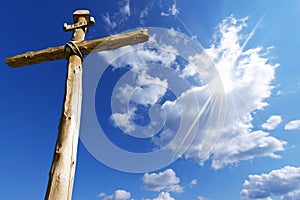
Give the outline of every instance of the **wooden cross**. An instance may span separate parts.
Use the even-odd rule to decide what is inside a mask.
[[[78,10],[73,13],[74,23],[73,25],[64,24],[64,31],[74,30],[71,41],[64,46],[52,47],[42,50],[33,52],[29,52],[19,55],[6,58],[6,63],[12,67],[18,67],[65,58],[68,58],[68,68],[65,91],[64,103],[58,131],[58,135],[51,168],[49,174],[49,178],[45,200],[71,200],[75,171],[80,122],[82,95],[82,67],[83,55],[88,54],[92,52],[110,50],[118,48],[127,45],[145,42],[149,39],[148,30],[144,29],[126,33],[88,41],[84,41],[85,34],[88,30],[88,27],[95,23],[88,10]]]

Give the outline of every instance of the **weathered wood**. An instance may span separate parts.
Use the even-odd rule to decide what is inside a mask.
[[[68,59],[68,70],[65,89],[65,95],[64,104],[60,121],[57,140],[51,168],[49,175],[48,185],[45,200],[71,200],[72,196],[73,185],[75,172],[79,134],[82,94],[82,61],[79,55],[70,55]],[[83,41],[86,33],[87,27],[74,30],[72,38],[73,41]],[[74,22],[84,22],[89,19],[89,12],[80,10],[74,13],[74,19],[78,19]],[[81,16],[75,18],[76,13],[81,13]]]
[[[79,48],[84,55],[89,54],[92,52],[96,52],[116,49],[123,46],[135,44],[140,43],[147,41],[149,37],[147,29],[138,30],[122,34],[114,35],[103,38],[93,40],[89,40],[83,41],[76,43]],[[51,47],[46,49],[33,52],[29,52],[22,54],[6,58],[6,62],[9,66],[14,67],[18,67],[40,63],[50,61],[66,58],[67,54],[64,50],[64,46],[59,46],[57,47]]]
[[[89,20],[85,22],[80,22],[70,25],[69,25],[66,23],[64,23],[63,29],[65,32],[73,30],[77,28],[86,27],[93,26],[95,23],[95,21],[93,17],[90,17],[90,20]]]
[[[82,96],[82,60],[80,55],[68,55],[64,46],[60,46],[34,52],[29,52],[19,55],[6,58],[6,63],[12,67],[18,67],[65,58],[68,57],[68,70],[65,88],[65,97],[58,131],[58,135],[50,172],[49,173],[49,178],[45,200],[71,200],[72,196],[73,185],[75,172],[80,123]],[[81,53],[85,55],[93,52],[111,50],[124,46],[134,44],[145,42],[149,39],[148,32],[146,29],[139,30],[89,41],[84,41],[84,38],[90,24],[85,22],[90,19],[89,10],[78,10],[73,13],[74,23],[79,23],[73,33],[72,39],[77,45]],[[86,27],[81,26],[86,24],[88,25]]]

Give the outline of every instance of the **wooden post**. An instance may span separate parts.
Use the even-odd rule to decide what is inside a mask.
[[[68,69],[65,90],[65,96],[63,108],[58,131],[58,136],[54,153],[51,169],[49,174],[49,178],[45,200],[71,200],[76,165],[77,149],[79,133],[81,110],[82,94],[82,61],[80,56],[76,55],[70,55],[68,59]],[[74,23],[89,21],[89,11],[85,10],[78,10],[73,13],[74,19]],[[79,42],[84,40],[87,27],[83,27],[74,30],[72,38],[72,41]]]
[[[122,34],[110,36],[93,40],[84,41],[85,34],[87,31],[88,26],[93,25],[94,21],[90,20],[89,10],[78,10],[73,13],[74,21],[74,25],[64,25],[64,30],[66,31],[74,29],[71,43],[67,43],[70,45],[71,54],[67,54],[65,51],[65,46],[51,47],[46,49],[33,52],[29,52],[22,54],[6,58],[6,63],[10,66],[15,68],[33,64],[61,59],[67,56],[68,60],[68,69],[66,81],[64,103],[58,131],[58,135],[51,168],[49,174],[49,179],[46,193],[45,200],[71,200],[73,187],[76,163],[78,141],[80,124],[81,107],[82,97],[82,63],[83,55],[93,52],[111,50],[116,49],[123,46],[145,42],[149,39],[148,31],[143,29]]]

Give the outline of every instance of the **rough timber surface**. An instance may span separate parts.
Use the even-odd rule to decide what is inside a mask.
[[[88,54],[92,52],[111,50],[119,48],[124,46],[129,45],[145,42],[149,39],[148,30],[146,29],[143,29],[134,31],[126,33],[114,35],[103,38],[98,39],[81,41],[76,43],[79,48],[84,55]],[[10,66],[15,68],[34,64],[66,58],[68,55],[64,50],[64,46],[59,46],[57,47],[50,47],[46,49],[32,52],[33,51],[22,54],[6,58],[6,63]]]

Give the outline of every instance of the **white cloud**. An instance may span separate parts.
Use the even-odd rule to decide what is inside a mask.
[[[152,9],[154,5],[155,1],[149,1],[142,11],[141,11],[139,16],[140,20],[140,24],[144,26],[147,20],[152,19],[150,18],[148,19],[148,16]]]
[[[209,200],[209,199],[202,196],[198,196],[197,200]]]
[[[244,125],[240,124],[236,127],[236,130],[230,130],[235,132],[231,132],[227,135],[230,137],[222,136],[219,142],[215,147],[213,151],[212,164],[213,169],[219,169],[229,164],[237,163],[241,160],[248,160],[252,159],[256,157],[267,156],[273,158],[279,158],[281,157],[273,152],[280,151],[284,150],[283,146],[287,143],[274,138],[267,133],[262,131],[250,131],[245,129]]]
[[[153,199],[154,200],[176,200],[174,198],[170,196],[170,193],[166,192],[162,192],[158,195],[159,196]]]
[[[270,116],[264,124],[263,123],[261,127],[268,130],[274,130],[282,121],[282,117],[277,115],[272,115],[274,116]]]
[[[137,126],[133,120],[137,117],[136,113],[137,109],[136,105],[154,106],[161,98],[166,93],[168,86],[167,80],[162,80],[157,77],[153,77],[149,75],[147,70],[137,70],[134,74],[134,80],[132,84],[133,85],[125,84],[115,87],[117,90],[115,97],[117,98],[113,98],[113,102],[120,101],[114,105],[116,105],[110,118],[115,126],[120,128],[126,133],[131,133],[136,132],[136,135],[146,135],[150,134],[150,130],[155,130],[164,125],[159,125],[164,122],[159,122],[162,113],[152,112],[152,119],[148,131],[145,129],[141,131],[141,127]],[[132,106],[130,106],[130,101]]]
[[[131,14],[130,9],[130,0],[123,0],[119,2],[119,10],[110,15],[111,14],[105,13],[102,17],[102,18],[105,24],[107,31],[111,32],[123,24],[128,18]]]
[[[167,144],[169,149],[175,152],[182,152],[189,147],[190,143],[188,142],[186,143],[184,142],[193,140],[196,133],[199,137],[200,135],[199,140],[204,139],[200,136],[206,137],[205,136],[208,124],[203,121],[209,120],[211,116],[206,114],[204,110],[213,102],[210,100],[209,91],[206,85],[201,87],[193,87],[185,91],[174,101],[167,101],[161,106],[166,112],[168,116],[167,124],[168,128],[164,129],[160,135],[153,138],[155,144],[161,147]],[[198,122],[199,116],[202,119],[199,125]],[[202,128],[197,129],[198,125]],[[176,139],[173,139],[176,133]],[[181,156],[180,153],[175,156]],[[169,141],[173,138],[172,142]],[[178,129],[178,123],[180,127]],[[179,138],[178,135],[182,135]]]
[[[287,95],[295,93],[295,91],[289,90],[278,90],[276,94],[278,96],[287,96]]]
[[[112,29],[116,28],[117,24],[117,22],[113,21],[109,15],[108,13],[104,14],[102,17],[104,22],[108,29]]]
[[[125,0],[121,5],[120,9],[120,13],[124,16],[130,16],[130,1],[129,0]]]
[[[157,77],[153,77],[148,74],[146,70],[144,70],[139,73],[138,72],[136,83],[139,87],[136,88],[135,91],[134,95],[132,97],[132,101],[133,101],[138,104],[147,105],[153,105],[158,102],[158,101],[165,93],[168,87],[168,83],[166,79],[165,80],[161,80],[161,79]]]
[[[221,78],[223,84],[226,100],[223,109],[226,110],[224,124],[219,142],[215,145],[213,149],[209,154],[203,153],[208,151],[215,143],[211,142],[214,139],[211,133],[215,131],[213,126],[209,128],[208,134],[202,133],[198,133],[192,145],[185,154],[185,158],[191,158],[203,165],[207,159],[212,159],[212,168],[219,169],[227,165],[237,163],[242,160],[247,160],[262,156],[266,156],[274,158],[281,158],[274,152],[283,151],[287,142],[278,139],[261,130],[253,130],[252,114],[268,105],[265,100],[270,97],[273,86],[271,84],[274,79],[275,70],[278,64],[272,64],[262,48],[251,48],[244,51],[246,44],[252,37],[244,38],[241,32],[246,25],[247,18],[239,19],[230,16],[219,25],[219,29],[214,35],[214,41],[209,49],[204,50],[213,60]],[[197,115],[192,111],[199,112],[199,110],[189,107],[189,103],[185,102],[182,108],[178,106],[178,100],[173,101],[166,101],[163,107],[168,114],[175,118],[181,114],[182,119],[189,119],[186,121],[193,121]],[[189,63],[181,72],[181,76],[185,78],[195,76],[192,66],[210,66],[210,62],[205,54],[201,53],[189,57]],[[210,96],[209,88],[201,87],[194,87],[182,93],[177,99],[181,100],[186,99],[190,99],[193,95],[197,97],[199,104],[203,106],[208,100]],[[154,138],[154,143],[161,147],[168,142],[167,140],[173,137],[176,131],[172,133],[172,129],[166,129],[161,138]],[[209,115],[204,115],[199,123],[204,126],[208,120]],[[219,112],[219,109],[209,106],[210,110]],[[204,137],[208,138],[208,143],[203,143]],[[215,98],[208,101],[211,106]],[[209,74],[200,74],[204,76],[212,76]],[[253,29],[250,34],[253,35],[255,31]],[[181,110],[177,115],[175,111]],[[190,111],[183,114],[184,111]],[[216,121],[220,119],[212,119]]]
[[[214,35],[214,40],[211,47],[205,51],[213,60],[218,70],[223,83],[226,101],[225,108],[226,110],[224,126],[219,141],[209,155],[202,155],[202,138],[197,138],[189,150],[185,155],[186,158],[191,158],[196,160],[202,165],[207,159],[212,158],[212,168],[219,169],[229,164],[237,163],[241,160],[247,160],[262,156],[268,156],[274,158],[280,158],[275,152],[284,150],[284,146],[286,142],[279,140],[260,130],[253,131],[252,116],[253,112],[260,110],[269,104],[264,100],[270,97],[273,86],[271,84],[274,79],[275,70],[278,64],[272,64],[264,52],[262,48],[251,48],[244,51],[245,44],[250,38],[244,38],[241,32],[247,25],[246,22],[247,18],[239,19],[230,16],[219,25],[218,30]],[[196,55],[193,59],[197,62]],[[200,60],[202,56],[198,56]]]
[[[174,3],[169,10],[173,16],[179,14],[179,11],[175,3]]]
[[[281,200],[298,200],[300,197],[300,168],[290,166],[286,166],[278,170],[274,170],[267,174],[255,175],[249,175],[249,180],[245,180],[243,185],[243,189],[241,192],[241,197],[245,199],[270,199],[273,197],[280,197]]]
[[[121,86],[117,88],[117,91],[116,98],[121,102],[119,103],[126,104],[130,101],[131,96],[133,93],[135,89],[132,85],[126,84],[125,84],[121,85]]]
[[[183,192],[183,188],[179,185],[180,180],[178,177],[177,178],[175,173],[172,169],[168,169],[163,172],[158,173],[154,173],[148,174],[150,173],[145,173],[143,177],[142,176],[143,188],[146,190],[159,192],[160,191],[174,192],[178,193]]]
[[[167,79],[162,79],[157,76],[157,71],[152,71],[146,66],[150,63],[161,63],[160,65],[167,67],[171,67],[175,61],[177,51],[171,46],[165,45],[161,43],[159,46],[166,51],[153,51],[143,47],[134,53],[128,53],[133,51],[132,47],[127,47],[108,52],[101,52],[108,63],[112,63],[114,70],[126,66],[130,66],[132,75],[123,76],[123,78],[115,87],[115,92],[112,99],[113,105],[117,105],[113,111],[111,119],[115,126],[121,128],[125,133],[129,133],[137,135],[147,135],[149,131],[156,130],[162,122],[155,122],[158,118],[153,116],[151,119],[152,120],[148,130],[144,129],[144,132],[140,134],[137,132],[142,129],[134,123],[133,120],[136,116],[135,114],[136,108],[131,106],[131,110],[129,112],[128,109],[129,101],[136,105],[152,106],[157,103],[166,92],[168,87],[168,83]],[[158,46],[155,36],[151,36],[148,42],[149,46]],[[119,58],[113,62],[115,56]],[[121,55],[126,54],[126,57]],[[131,132],[135,131],[135,133]]]
[[[107,195],[103,192],[102,192],[97,195],[97,196],[101,198],[105,197]]]
[[[140,18],[146,18],[148,16],[149,8],[147,5],[141,12],[140,14]]]
[[[124,190],[116,190],[113,194],[109,195],[107,195],[104,193],[103,192],[98,195],[98,197],[102,198],[102,200],[129,200],[131,197],[131,193]]]
[[[129,133],[134,131],[135,129],[135,127],[132,121],[132,112],[128,112],[124,113],[113,113],[110,118],[110,119],[113,123],[115,127],[118,127],[126,133]]]
[[[186,77],[190,77],[196,75],[198,73],[197,70],[196,68],[195,70],[194,64],[189,64],[186,66],[185,67],[182,72],[181,77],[186,78]]]
[[[193,186],[198,184],[198,183],[197,179],[193,179],[190,183],[190,187],[194,187]]]
[[[177,49],[172,46],[173,45],[168,45],[158,40],[156,35],[150,35],[148,42],[140,44],[135,45],[135,47],[140,48],[137,52],[132,46],[127,46],[111,51],[101,52],[101,56],[102,54],[108,63],[112,64],[115,69],[123,67],[129,65],[132,69],[131,71],[137,75],[143,71],[150,70],[146,67],[148,63],[156,64],[160,64],[166,67],[171,67],[175,62],[176,58],[176,54],[178,54]],[[160,47],[156,50],[150,50],[154,47]],[[172,34],[172,31],[169,31],[168,34]],[[117,61],[113,59],[118,58]],[[122,56],[125,55],[127,56]]]
[[[293,120],[291,121],[287,124],[285,126],[285,130],[300,130],[300,120]]]
[[[161,12],[161,16],[165,16],[164,17],[172,15],[173,16],[175,16],[179,14],[179,9],[178,11],[176,0],[175,0],[173,4],[169,8],[167,12]]]
[[[161,12],[161,16],[162,16],[166,17],[170,15],[169,13]]]
[[[171,1],[173,2],[167,1],[161,1],[163,0],[157,1],[153,0],[148,2],[144,4],[147,5],[143,8],[139,14],[140,22],[141,25],[145,25],[146,20],[147,21],[150,21],[151,16],[147,19],[148,16],[151,15],[153,10],[157,11],[157,9],[160,9],[160,15],[163,17],[173,16],[177,16],[180,12],[177,5],[177,1],[175,0]],[[157,13],[155,12],[154,12],[155,14]]]

